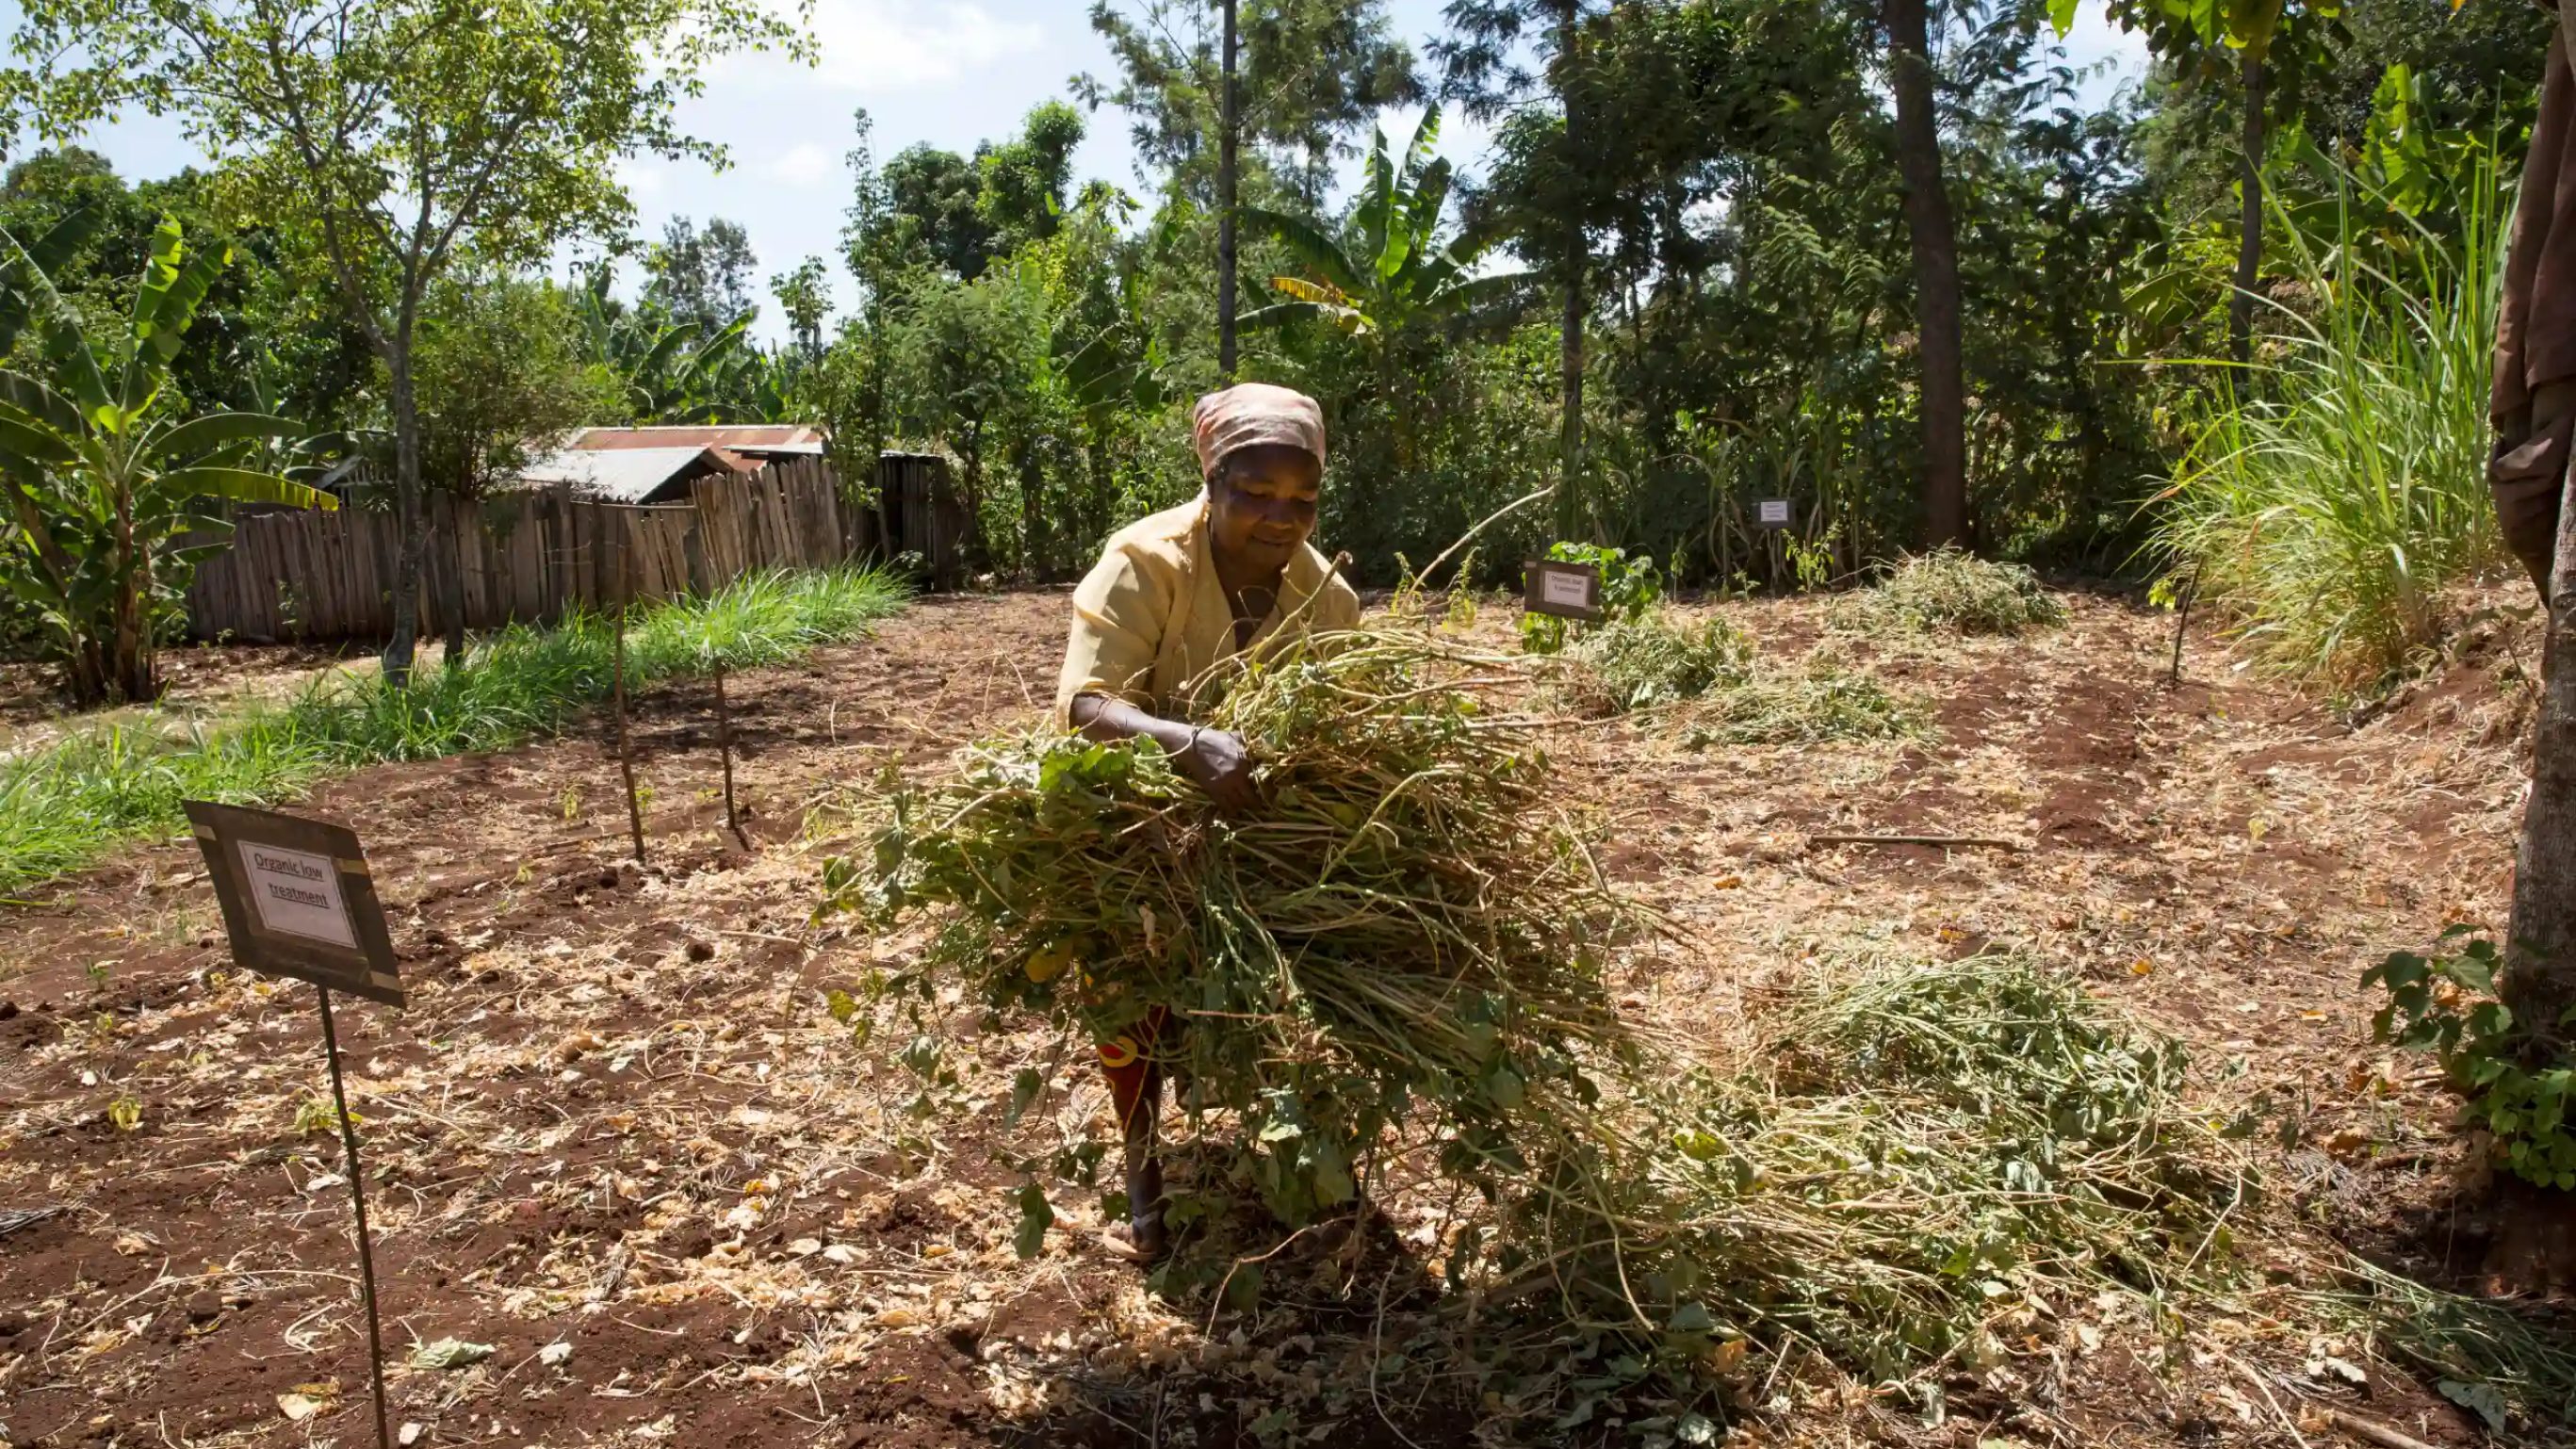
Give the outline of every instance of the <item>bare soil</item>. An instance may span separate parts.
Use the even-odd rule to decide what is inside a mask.
[[[870,640],[731,681],[748,846],[723,829],[710,702],[702,685],[659,686],[639,702],[634,739],[651,806],[648,861],[632,862],[606,727],[505,754],[371,769],[328,785],[308,805],[361,831],[393,922],[410,1008],[341,1003],[337,1016],[362,1130],[396,1423],[421,1444],[757,1446],[1625,1443],[1617,1429],[1552,1430],[1442,1388],[1381,1395],[1372,1365],[1411,1321],[1328,1263],[1251,1315],[1156,1296],[1097,1240],[1097,1205],[1071,1201],[1034,1262],[1013,1253],[1008,1154],[1108,1133],[1088,1066],[1048,1037],[955,1022],[962,1077],[921,1117],[898,1038],[856,1043],[824,1001],[918,944],[810,919],[820,866],[894,769],[921,777],[971,738],[1040,717],[1061,651],[1064,594],[925,599]],[[2506,638],[2470,637],[2446,668],[2356,729],[2303,697],[2255,682],[2206,638],[2167,682],[2168,619],[2074,595],[2068,627],[2019,640],[1865,638],[1842,645],[1938,710],[1933,744],[1694,750],[1648,721],[1555,730],[1569,804],[1606,829],[1613,876],[1688,928],[1697,953],[1628,982],[1633,1008],[1713,1033],[1830,943],[1874,937],[1942,954],[2022,947],[2191,1042],[2213,1113],[2268,1093],[2294,1128],[2268,1164],[2315,1235],[2441,1282],[2466,1282],[2484,1255],[2483,1170],[2421,1063],[2372,1047],[2362,969],[2459,921],[2500,925],[2508,899],[2528,694]],[[371,1442],[364,1327],[310,988],[234,972],[194,846],[183,839],[133,849],[0,926],[0,1444],[233,1446]],[[2475,1442],[2473,1422],[2367,1345],[2260,1315],[2193,1324],[2175,1345],[2134,1309],[2097,1303],[2032,1331],[2005,1364],[1960,1381],[1944,1424],[1861,1385],[1766,1385],[1731,1442],[2181,1445],[2331,1443],[2334,1430],[2295,1427],[2301,1397],[2342,1406],[2439,1445]],[[1819,602],[1722,605],[1774,651],[1824,636]],[[1831,832],[1993,836],[2021,849],[1812,845]],[[1056,1086],[1041,1122],[1001,1129],[1011,1072],[1036,1064]],[[414,1347],[453,1338],[493,1350],[465,1367],[414,1366]],[[2275,1279],[2322,1273],[2321,1255],[2282,1248]]]

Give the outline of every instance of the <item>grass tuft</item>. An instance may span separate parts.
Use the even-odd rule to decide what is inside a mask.
[[[1907,557],[1882,584],[1840,602],[1836,622],[1857,631],[1890,630],[1919,633],[1939,632],[1975,636],[2012,636],[2064,622],[2065,608],[2045,590],[2034,572],[2022,565],[1985,560],[1956,549],[1946,548],[1931,553]]]
[[[2203,409],[2192,441],[2164,494],[2155,545],[2196,577],[2199,594],[2219,607],[2268,671],[2342,691],[2366,691],[2407,668],[2442,634],[2444,588],[2505,563],[2485,470],[2493,435],[2487,412],[2502,267],[2494,175],[2465,198],[2459,240],[2422,239],[2404,268],[2379,269],[2349,227],[2331,252],[2319,253],[2291,226],[2290,270],[2322,304],[2314,317],[2279,312],[2256,365]]]
[[[120,840],[179,829],[184,799],[258,805],[291,799],[329,775],[371,764],[501,749],[558,731],[611,691],[614,645],[609,621],[578,614],[550,628],[513,625],[478,642],[464,659],[417,672],[408,687],[394,688],[379,675],[328,674],[291,702],[223,720],[162,718],[86,731],[0,765],[0,890],[16,890],[88,865]],[[711,596],[650,607],[629,630],[629,669],[634,683],[703,674],[718,662],[739,669],[781,662],[819,644],[857,637],[903,604],[902,587],[882,571],[851,569],[750,575]]]

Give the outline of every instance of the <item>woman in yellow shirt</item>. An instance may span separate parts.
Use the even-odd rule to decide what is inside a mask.
[[[1328,632],[1357,627],[1358,596],[1312,546],[1326,453],[1322,414],[1314,400],[1290,388],[1245,383],[1201,398],[1194,413],[1193,440],[1206,489],[1189,503],[1150,516],[1116,533],[1074,595],[1074,618],[1055,703],[1061,724],[1097,739],[1151,738],[1224,809],[1254,804],[1252,766],[1240,737],[1189,723],[1187,687],[1213,666],[1286,630]],[[1139,1257],[1156,1257],[1167,1247],[1155,1137],[1162,1078],[1155,1047],[1169,1036],[1159,1015],[1100,1049],[1124,1135],[1130,1215],[1128,1242]]]

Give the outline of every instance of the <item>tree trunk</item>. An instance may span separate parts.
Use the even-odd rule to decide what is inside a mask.
[[[2533,740],[2533,774],[2519,841],[2500,995],[2519,1024],[2536,1036],[2541,1056],[2568,1059],[2571,1031],[2561,1022],[2576,1005],[2576,497],[2568,496],[2572,473],[2563,476],[2554,553],[2544,614],[2543,681]],[[2516,1183],[2504,1187],[2499,1235],[2490,1250],[2491,1283],[2508,1292],[2576,1283],[2576,1236],[2567,1230],[2576,1197]],[[2560,46],[2576,56],[2576,4],[2559,9]]]
[[[1236,331],[1238,258],[1237,207],[1239,107],[1237,89],[1238,47],[1237,0],[1222,0],[1222,78],[1218,170],[1219,210],[1218,315],[1220,380],[1225,386],[1234,383],[1237,369],[1237,340]]]
[[[1560,477],[1555,507],[1559,537],[1570,539],[1581,526],[1585,436],[1583,419],[1584,329],[1587,317],[1586,274],[1589,248],[1578,197],[1565,197],[1566,234],[1563,240],[1563,298],[1560,363],[1561,377]],[[1564,111],[1564,140],[1569,177],[1580,173],[1582,128],[1579,89],[1579,0],[1558,0],[1558,88]]]
[[[412,325],[408,306],[388,351],[396,446],[396,564],[391,603],[392,629],[381,658],[383,676],[394,687],[407,686],[413,666],[418,622],[418,599],[424,550],[419,420],[410,357]]]
[[[2257,52],[2248,48],[2241,61],[2244,111],[2242,134],[2240,244],[2228,314],[2231,354],[2240,365],[2250,359],[2250,330],[2262,249],[2264,202],[2262,171],[2265,146],[2267,104],[2263,63]]]
[[[1926,541],[1930,546],[1965,545],[1968,535],[1960,301],[1954,224],[1944,186],[1928,44],[1927,0],[1885,0],[1884,17],[1889,39],[1890,80],[1896,103],[1896,144],[1915,264],[1924,459],[1923,490]]]

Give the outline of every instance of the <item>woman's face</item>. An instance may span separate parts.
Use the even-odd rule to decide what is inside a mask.
[[[1316,525],[1322,470],[1319,460],[1298,447],[1262,445],[1239,450],[1223,460],[1210,483],[1210,539],[1219,556],[1239,566],[1266,571],[1282,568],[1309,539]]]

